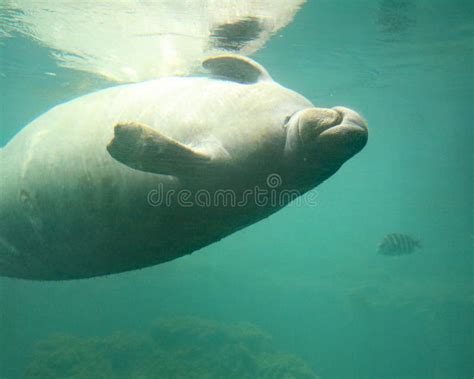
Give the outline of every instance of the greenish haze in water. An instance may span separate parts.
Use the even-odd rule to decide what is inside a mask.
[[[261,222],[192,255],[156,267],[103,278],[57,283],[45,283],[0,279],[0,377],[20,378],[31,359],[35,344],[57,333],[106,338],[116,332],[144,334],[155,320],[191,316],[227,324],[250,322],[274,337],[278,350],[301,357],[321,378],[436,378],[451,379],[472,378],[474,374],[474,319],[473,268],[474,262],[473,187],[474,4],[467,0],[402,0],[346,1],[310,1],[286,29],[255,56],[278,82],[305,95],[318,106],[344,105],[359,111],[369,121],[370,133],[368,147],[344,165],[336,175],[317,188],[318,206],[304,207],[291,206]],[[5,144],[25,124],[54,105],[107,84],[85,75],[55,68],[46,51],[25,40],[12,39],[1,48],[0,84],[1,92],[0,112],[1,144]],[[422,240],[423,249],[411,255],[393,258],[376,255],[376,246],[386,234],[396,232],[406,233]],[[57,76],[39,75],[54,70]]]

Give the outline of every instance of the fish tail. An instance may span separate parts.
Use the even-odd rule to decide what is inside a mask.
[[[415,246],[419,248],[423,248],[423,246],[421,240],[415,240],[414,243],[415,241]]]

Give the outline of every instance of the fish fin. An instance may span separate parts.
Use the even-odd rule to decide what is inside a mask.
[[[256,62],[249,58],[235,54],[222,55],[209,57],[203,61],[203,67],[211,72],[212,75],[243,84],[253,84],[265,80],[272,80],[265,68]]]
[[[190,174],[196,170],[209,164],[212,157],[205,153],[197,151],[161,133],[146,125],[136,122],[118,123],[114,128],[114,137],[107,146],[108,153],[116,160],[136,170],[158,174],[179,176]]]

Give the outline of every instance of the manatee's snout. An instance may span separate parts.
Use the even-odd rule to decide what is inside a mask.
[[[338,160],[342,163],[361,150],[367,142],[368,136],[368,130],[367,125],[363,118],[353,110],[343,107],[335,107],[331,109],[319,108],[311,108],[301,111],[298,120],[298,129],[301,142],[307,151],[312,151],[318,155],[324,154],[326,156]]]
[[[332,127],[340,124],[343,118],[341,113],[332,109],[316,108],[304,109],[299,116],[298,123],[300,138],[304,144],[312,144],[320,134]]]
[[[365,136],[364,146],[366,142],[368,135],[368,127],[366,121],[356,112],[348,108],[342,107],[335,107],[331,109],[335,111],[341,116],[341,122],[340,126],[348,131],[352,130],[353,133],[357,133],[361,135],[361,136]]]

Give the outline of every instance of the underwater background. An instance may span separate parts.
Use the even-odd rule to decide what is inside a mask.
[[[473,223],[474,153],[473,131],[474,107],[474,2],[466,0],[324,0],[307,2],[288,26],[270,40],[254,57],[280,84],[299,92],[321,108],[342,105],[358,110],[369,122],[369,144],[326,182],[316,188],[317,206],[290,205],[276,214],[194,254],[154,267],[106,277],[64,282],[38,282],[0,278],[0,378],[225,377],[305,378],[317,375],[322,378],[472,378],[474,374],[474,227]],[[0,146],[4,145],[26,124],[56,104],[113,84],[83,72],[57,67],[46,48],[19,36],[2,41],[0,56]],[[388,257],[377,254],[377,246],[388,233],[405,233],[421,240],[423,248],[410,255]]]

